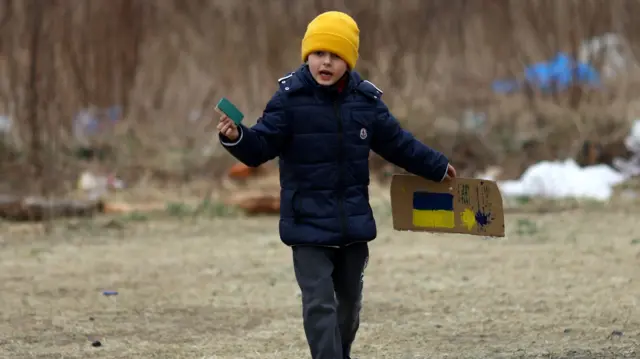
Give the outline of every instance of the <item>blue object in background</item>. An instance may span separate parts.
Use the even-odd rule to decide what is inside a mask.
[[[76,137],[81,136],[88,136],[88,137],[97,135],[106,130],[117,122],[122,118],[123,111],[122,107],[118,105],[116,105],[105,108],[84,109],[77,113],[74,119],[74,130]]]
[[[560,51],[555,57],[548,61],[531,65],[525,68],[524,73],[524,81],[513,80],[499,80],[493,82],[492,87],[495,92],[504,93],[510,93],[521,89],[525,84],[547,93],[563,91],[576,84],[585,85],[596,87],[600,87],[600,76],[597,70],[589,64],[576,61],[569,55]]]
[[[122,107],[117,105],[107,108],[106,111],[107,117],[112,121],[118,121],[122,115]]]
[[[520,82],[517,80],[497,80],[493,82],[492,87],[494,91],[494,92],[501,93],[511,93],[517,91],[521,86]]]
[[[104,290],[103,295],[108,296],[113,296],[118,295],[118,292],[116,291],[105,291]]]

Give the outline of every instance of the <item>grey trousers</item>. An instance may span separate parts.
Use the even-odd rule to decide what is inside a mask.
[[[304,330],[310,350],[312,359],[350,359],[351,347],[359,327],[361,309],[364,271],[368,261],[369,252],[367,243],[356,243],[345,247],[337,248],[310,246],[296,246],[292,248],[295,275],[302,294],[302,309]]]

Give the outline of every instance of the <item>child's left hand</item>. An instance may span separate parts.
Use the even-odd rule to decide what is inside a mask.
[[[445,176],[445,180],[448,181],[452,180],[453,179],[457,176],[455,168],[450,164],[448,164],[447,171]]]

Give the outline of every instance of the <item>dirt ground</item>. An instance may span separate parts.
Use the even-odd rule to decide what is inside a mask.
[[[74,226],[58,227],[48,237],[0,228],[0,358],[27,358],[309,358],[301,324],[300,300],[292,269],[290,250],[280,243],[274,218],[245,219],[239,218],[199,219],[195,222],[175,219],[136,221],[106,228],[84,222]],[[371,245],[371,259],[365,277],[365,299],[361,328],[353,351],[356,358],[635,358],[640,356],[640,314],[637,303],[640,298],[640,233],[636,229],[638,215],[627,209],[591,208],[551,214],[508,214],[506,239],[499,239],[393,232],[388,215],[378,214],[379,236]],[[104,297],[104,290],[118,291],[118,296]],[[90,345],[95,340],[102,342],[100,348]]]

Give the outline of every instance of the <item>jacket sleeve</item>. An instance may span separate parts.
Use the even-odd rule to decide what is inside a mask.
[[[445,177],[449,161],[444,154],[429,147],[418,140],[409,132],[401,128],[399,122],[390,112],[385,104],[379,99],[376,112],[377,116],[374,122],[374,128],[371,148],[375,152],[388,161],[404,169],[413,174],[435,182],[441,182]]]
[[[290,135],[290,126],[284,114],[282,99],[282,95],[278,92],[269,100],[263,113],[255,125],[250,128],[242,124],[238,126],[239,132],[239,138],[234,142],[230,141],[226,136],[219,134],[220,141],[224,148],[237,159],[241,162],[250,167],[257,167],[279,155]]]

